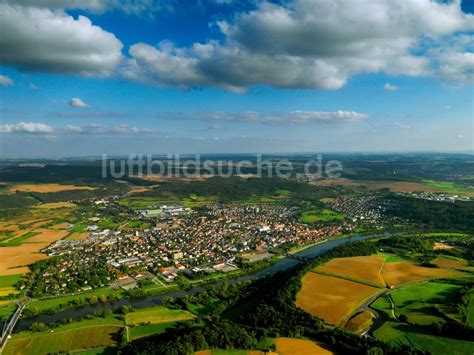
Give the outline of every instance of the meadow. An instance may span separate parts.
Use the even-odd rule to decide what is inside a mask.
[[[470,196],[474,196],[474,190],[473,188],[469,188],[462,185],[451,182],[447,182],[430,180],[423,180],[423,183],[435,189],[440,192],[443,192],[453,194],[463,195]]]
[[[345,215],[333,211],[328,209],[323,209],[321,210],[316,210],[306,211],[302,213],[299,219],[303,223],[308,223],[325,222],[338,221],[344,219]]]
[[[138,339],[139,338],[162,333],[169,329],[174,327],[176,323],[174,321],[169,323],[151,324],[140,325],[129,328],[129,336],[130,340]]]
[[[395,313],[397,317],[401,314],[405,315],[410,323],[426,325],[442,321],[443,319],[438,312],[433,309],[442,309],[444,313],[453,314],[457,311],[455,308],[449,306],[450,301],[461,287],[453,284],[429,281],[404,286],[398,289],[391,291],[390,295],[395,306]]]
[[[394,345],[409,345],[429,352],[433,354],[472,354],[474,350],[474,343],[461,340],[442,337],[423,332],[407,324],[401,323],[392,317],[392,308],[387,296],[383,296],[371,305],[375,309],[382,314],[386,321],[380,327],[375,330],[374,335],[376,338]]]
[[[165,307],[155,307],[149,308],[139,309],[126,315],[125,319],[126,325],[137,325],[151,323],[149,324],[154,324],[167,323],[185,320],[189,320],[195,317],[194,315],[186,311],[170,309]]]
[[[471,326],[472,327],[474,327],[474,292],[471,292],[470,295],[470,299],[467,316],[467,324]]]
[[[93,290],[81,292],[77,294],[71,295],[59,296],[41,299],[35,299],[31,301],[27,304],[26,309],[36,312],[56,311],[70,307],[72,307],[76,304],[81,304],[85,303],[93,296],[100,297],[104,295],[109,298],[112,297],[116,299],[123,298],[126,294],[121,289],[107,288]]]

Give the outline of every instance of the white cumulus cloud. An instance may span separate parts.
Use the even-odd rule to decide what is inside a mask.
[[[457,34],[474,30],[474,16],[462,12],[459,0],[444,2],[425,0],[356,0],[292,0],[279,4],[259,2],[255,10],[238,14],[230,21],[216,23],[225,37],[221,42],[213,40],[183,48],[177,47],[166,41],[155,47],[145,43],[138,43],[130,47],[129,53],[131,57],[122,73],[126,78],[155,85],[185,88],[200,86],[210,86],[238,92],[246,91],[250,86],[261,84],[281,88],[337,89],[345,85],[351,77],[358,74],[384,72],[390,75],[421,76],[437,76],[439,71],[455,80],[464,80],[471,54],[466,47],[460,48],[459,54],[441,53],[429,54],[430,47],[425,46],[428,38],[434,47],[436,42]],[[436,67],[435,59],[441,63]]]
[[[0,86],[4,86],[4,87],[8,86],[12,86],[13,84],[13,80],[9,77],[5,75],[0,75]]]
[[[48,125],[41,123],[25,122],[21,122],[16,124],[6,124],[0,125],[0,132],[3,133],[43,133],[41,134],[48,133],[54,133],[54,128]]]
[[[87,17],[80,16],[76,19],[61,10],[52,11],[46,8],[12,5],[8,3],[0,3],[0,64],[17,68],[21,70],[58,73],[105,76],[110,75],[122,59],[121,49],[123,45],[114,35],[93,24]]]
[[[398,91],[399,89],[399,87],[395,85],[389,84],[391,83],[388,83],[384,84],[384,90],[389,91]]]
[[[73,98],[67,101],[67,102],[71,107],[78,108],[89,108],[90,106],[79,98]]]
[[[251,122],[269,125],[295,125],[320,124],[334,124],[356,122],[368,119],[368,114],[351,111],[338,110],[333,112],[315,111],[301,111],[279,112],[267,113],[251,111],[230,113],[226,112],[187,113],[181,113],[167,114],[163,117],[170,119],[185,119],[209,121],[222,122],[230,122],[234,121],[241,122]]]

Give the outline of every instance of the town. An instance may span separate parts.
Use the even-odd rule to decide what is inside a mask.
[[[346,231],[354,226],[347,220],[335,226],[321,226],[317,228],[305,224],[298,221],[299,208],[276,205],[213,205],[195,210],[178,205],[169,206],[163,205],[133,212],[140,222],[130,223],[123,228],[101,229],[95,224],[88,225],[89,236],[83,240],[58,240],[42,251],[55,258],[50,258],[41,271],[34,291],[36,296],[55,295],[89,290],[106,286],[119,286],[125,289],[135,288],[143,283],[142,279],[152,279],[156,282],[169,284],[179,276],[191,279],[217,272],[225,273],[237,270],[242,263],[252,263],[272,258],[278,253],[296,246],[309,245]],[[100,205],[108,205],[113,209],[114,202],[101,200]],[[99,220],[96,216],[93,221]]]

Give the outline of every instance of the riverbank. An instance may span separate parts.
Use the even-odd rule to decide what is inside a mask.
[[[152,295],[139,298],[125,298],[110,300],[104,303],[100,302],[94,305],[86,304],[72,308],[68,308],[52,314],[42,314],[27,318],[21,318],[15,330],[18,331],[28,330],[31,325],[35,322],[39,322],[47,324],[58,322],[66,318],[76,319],[80,319],[99,310],[109,309],[113,311],[120,307],[127,305],[137,308],[153,307],[162,303],[164,299],[171,297],[181,297],[187,295],[193,295],[203,290],[208,286],[217,287],[221,287],[223,282],[232,283],[258,279],[274,275],[278,272],[287,270],[302,262],[293,258],[283,257],[265,268],[252,273],[229,279],[219,280],[209,284],[192,286],[187,289],[179,289],[169,292],[164,292],[156,295]],[[331,239],[311,245],[293,254],[306,258],[315,258],[344,243],[364,240],[381,236],[380,235],[353,235],[341,238]]]

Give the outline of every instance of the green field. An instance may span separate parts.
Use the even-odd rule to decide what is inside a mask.
[[[124,293],[121,289],[103,288],[99,289],[78,293],[80,294],[61,296],[44,299],[33,300],[27,304],[26,309],[32,310],[40,312],[49,311],[57,311],[57,310],[75,306],[74,302],[80,303],[85,302],[93,296],[99,297],[103,295],[108,297],[112,296],[118,299],[124,297]]]
[[[139,220],[135,220],[130,222],[129,222],[126,227],[131,228],[150,228],[151,224],[147,222],[143,222]]]
[[[202,197],[195,195],[191,195],[190,197],[182,198],[178,198],[172,197],[168,198],[150,197],[143,196],[139,197],[134,196],[128,197],[119,201],[120,204],[133,209],[145,209],[150,206],[159,205],[174,204],[178,203],[191,208],[203,206],[210,204],[216,203],[216,198],[211,196]]]
[[[167,323],[191,319],[195,317],[189,312],[181,310],[177,310],[165,308],[166,307],[161,307],[146,308],[137,310],[126,315],[125,321],[127,325],[134,325],[145,324],[149,323],[154,324]]]
[[[408,325],[402,324],[396,321],[390,321],[386,322],[374,332],[375,337],[394,345],[408,345],[413,346],[421,350],[428,351],[432,354],[436,355],[455,354],[472,354],[474,350],[474,343],[466,341],[436,336],[429,334],[422,333],[418,330]]]
[[[373,255],[379,256],[384,258],[385,263],[398,262],[405,262],[408,260],[399,257],[393,254],[382,253],[378,253]]]
[[[2,302],[0,305],[0,321],[2,321],[9,317],[15,311],[17,307],[15,303],[12,301],[9,302],[7,301],[6,300],[4,304],[2,300]]]
[[[341,220],[345,218],[345,214],[340,214],[336,212],[332,211],[328,209],[324,209],[322,210],[315,210],[307,211],[302,213],[299,219],[302,223],[328,222],[332,221]]]
[[[25,331],[14,334],[7,344],[4,354],[37,354],[52,353],[90,349],[83,353],[100,353],[105,348],[117,345],[120,337],[120,330],[128,325],[128,335],[131,340],[163,332],[173,327],[177,322],[194,318],[192,314],[186,311],[170,309],[162,306],[150,308],[140,309],[127,314],[123,320],[122,316],[114,315],[105,318],[97,317],[63,325],[40,332],[30,331]]]
[[[390,294],[395,305],[396,315],[403,314],[407,316],[409,322],[418,324],[427,325],[444,320],[437,313],[434,308],[437,307],[448,313],[456,313],[456,309],[449,309],[450,300],[461,287],[461,286],[446,283],[434,282],[424,282],[402,287],[391,292]]]
[[[400,322],[393,318],[391,304],[387,296],[383,296],[374,302],[371,306],[379,312],[387,321],[381,326],[375,330],[374,335],[376,338],[387,342],[394,345],[409,345],[425,351],[429,351],[433,354],[472,354],[474,350],[474,343],[466,341],[432,335],[412,326]],[[415,320],[421,323],[432,320],[439,319],[429,311],[430,307],[434,305],[434,302],[440,302],[442,297],[449,304],[449,296],[442,293],[447,290],[448,294],[451,292],[450,287],[455,285],[443,284],[435,282],[425,282],[425,283],[406,286],[391,293],[402,292],[394,297],[396,303],[404,310],[403,314],[407,315],[409,320]],[[426,309],[421,308],[423,303],[426,305]],[[397,307],[396,316],[400,314]],[[426,292],[426,294],[416,293],[419,292]],[[431,286],[434,290],[429,290]]]
[[[290,190],[282,189],[278,189],[276,192],[277,195],[286,196],[287,196],[291,195],[291,191]]]
[[[446,182],[430,180],[423,180],[423,183],[438,190],[442,192],[453,194],[464,195],[474,195],[474,189],[450,182]]]
[[[130,340],[133,340],[139,338],[144,337],[155,334],[159,334],[162,333],[171,328],[173,328],[176,323],[174,322],[169,322],[171,323],[151,324],[142,325],[131,327],[129,329],[129,336]]]
[[[471,326],[472,327],[474,327],[474,291],[471,291],[470,295],[470,299],[467,316],[467,324]]]
[[[8,287],[12,287],[14,285],[21,279],[22,275],[23,274],[16,274],[12,275],[6,275],[0,276],[0,288]]]
[[[35,333],[33,332],[23,332],[13,335],[8,342],[3,354],[42,354],[63,352],[116,345],[119,339],[119,333],[122,327],[121,325],[117,325],[109,318],[104,320],[113,324],[107,324],[87,325],[86,322],[79,322],[56,328],[49,331]]]
[[[188,310],[192,313],[199,316],[205,316],[212,312],[216,305],[220,304],[220,300],[216,298],[211,298],[205,305],[201,304],[196,304],[188,303],[187,306]]]
[[[11,236],[4,239],[0,242],[0,247],[6,247],[19,246],[30,238],[34,236],[38,235],[41,233],[32,231],[20,235],[18,236]]]

